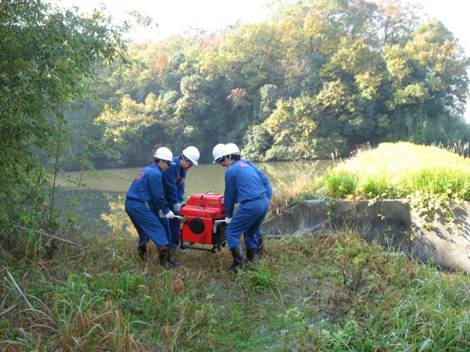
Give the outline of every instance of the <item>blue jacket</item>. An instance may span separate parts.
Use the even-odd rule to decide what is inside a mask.
[[[169,209],[168,204],[165,197],[163,185],[163,177],[162,172],[158,166],[154,164],[152,164],[142,170],[134,179],[127,193],[127,198],[144,202],[150,202],[153,207],[158,210],[162,210],[166,214]]]
[[[235,204],[247,201],[261,197],[264,194],[270,199],[272,195],[272,188],[269,182],[269,178],[263,173],[250,161],[242,159],[234,161],[227,169],[225,173],[224,207],[227,217],[232,217]]]
[[[270,201],[272,198],[272,187],[269,180],[269,177],[255,166],[256,165],[249,160],[247,159],[240,159],[243,161],[247,163],[253,167],[255,169],[262,181],[266,192],[267,197]]]
[[[170,164],[170,167],[163,173],[164,177],[165,189],[165,195],[167,199],[168,203],[172,205],[178,203],[182,203],[184,199],[186,170],[180,167],[180,156],[178,156],[173,158],[173,164]]]

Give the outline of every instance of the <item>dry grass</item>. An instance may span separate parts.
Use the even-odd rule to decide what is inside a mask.
[[[21,258],[2,253],[0,293],[0,350],[9,351],[35,350],[88,351],[305,351],[380,350],[395,351],[427,349],[465,351],[470,349],[469,278],[458,274],[442,274],[434,268],[416,263],[399,254],[386,252],[380,246],[367,244],[352,234],[339,234],[323,238],[292,237],[277,241],[267,241],[268,254],[259,265],[236,275],[223,271],[231,262],[227,249],[215,254],[193,251],[176,258],[185,264],[175,270],[165,271],[159,265],[153,248],[149,262],[142,263],[137,256],[133,239],[111,237],[86,243],[86,249],[76,250],[64,245],[50,260],[40,256]]]

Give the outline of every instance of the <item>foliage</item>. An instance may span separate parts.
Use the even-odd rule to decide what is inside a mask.
[[[421,146],[406,142],[380,144],[378,148],[360,151],[356,156],[342,162],[332,170],[326,173],[324,179],[318,187],[323,187],[329,196],[341,198],[348,197],[362,197],[370,199],[377,197],[384,198],[404,197],[417,193],[442,195],[449,199],[470,200],[467,193],[470,186],[470,161],[465,158],[445,149],[433,146]]]
[[[357,182],[354,176],[352,176],[344,172],[332,172],[327,175],[325,182],[326,191],[329,196],[333,196],[339,198],[344,198],[349,195],[353,194],[356,189]]]
[[[230,141],[238,143],[249,158],[261,160],[288,160],[326,158],[344,156],[366,142],[374,145],[386,141],[410,140],[416,143],[452,145],[460,140],[466,143],[470,140],[470,129],[462,117],[469,84],[467,72],[470,63],[453,34],[438,21],[425,22],[416,7],[391,1],[373,3],[365,1],[305,1],[280,3],[273,7],[272,20],[254,24],[232,26],[218,32],[208,34],[176,36],[157,43],[133,44],[129,52],[133,64],[126,67],[118,65],[103,76],[109,83],[101,95],[104,99],[99,120],[106,116],[126,116],[125,121],[135,126],[138,133],[130,133],[115,141],[107,139],[108,148],[117,151],[112,163],[130,165],[144,164],[155,145],[167,145],[176,153],[189,144],[197,145],[202,152],[202,161],[209,161],[211,148],[217,143]],[[129,113],[124,98],[137,105],[144,104],[144,112]],[[100,130],[103,136],[121,127],[110,125]],[[99,161],[112,159],[104,155]]]
[[[124,196],[119,196],[115,198],[109,196],[107,200],[109,205],[110,211],[109,213],[102,213],[100,217],[108,226],[111,232],[116,234],[120,234],[120,236],[125,237],[131,236],[137,239],[138,235],[130,219],[127,215],[124,208]]]
[[[3,264],[0,285],[0,338],[2,349],[11,350],[130,350],[153,351],[249,350],[300,351],[386,350],[394,351],[427,349],[465,351],[470,348],[469,277],[462,274],[441,272],[432,266],[419,264],[398,253],[389,252],[374,244],[367,244],[354,234],[339,233],[320,238],[292,236],[279,241],[267,240],[268,253],[260,265],[236,275],[222,271],[231,261],[228,251],[213,254],[194,251],[179,258],[185,266],[169,271],[161,270],[154,247],[150,248],[150,261],[145,265],[138,258],[133,240],[109,237],[81,243],[82,249],[65,246],[53,259],[14,257],[2,251],[0,259]],[[28,269],[33,264],[36,270]]]
[[[109,205],[115,215],[102,217],[117,232],[104,238],[83,239],[66,237],[76,233],[73,214],[61,225],[53,216],[55,180],[64,157],[75,155],[78,161],[67,165],[87,169],[92,161],[142,164],[156,145],[168,144],[176,153],[188,144],[198,145],[206,162],[215,143],[232,141],[242,145],[245,154],[261,160],[292,160],[344,155],[364,143],[404,140],[458,148],[465,156],[470,130],[461,117],[468,90],[468,61],[454,36],[439,22],[422,22],[416,10],[391,2],[342,1],[305,1],[280,3],[269,22],[234,26],[210,35],[176,36],[159,43],[135,44],[129,48],[130,64],[121,65],[125,47],[120,38],[121,29],[98,11],[87,17],[37,1],[8,0],[0,2],[0,161],[3,167],[0,177],[0,346],[8,350],[323,350],[469,350],[468,280],[464,275],[440,273],[430,266],[423,266],[348,234],[315,239],[297,237],[277,242],[267,241],[269,254],[259,265],[234,277],[222,270],[231,260],[226,252],[210,255],[193,253],[184,257],[185,266],[171,272],[161,270],[154,247],[150,249],[150,261],[141,264],[135,252],[135,243],[124,234],[131,228],[122,211],[122,200]],[[329,216],[334,216],[333,197],[392,197],[410,195],[412,205],[423,214],[455,199],[470,199],[469,160],[440,148],[400,143],[379,145],[378,150],[365,150],[330,172],[311,189],[312,177],[293,180],[290,173],[279,187],[288,190],[288,201],[298,195],[323,194],[329,202]],[[40,164],[53,161],[52,183]],[[274,198],[273,209],[280,212],[286,201]],[[114,155],[108,156],[96,143],[102,140]],[[45,206],[48,194],[51,198],[48,210]]]
[[[0,134],[0,141],[2,172],[0,176],[0,224],[11,223],[35,226],[44,220],[47,213],[50,227],[54,229],[52,206],[45,212],[45,187],[49,183],[40,162],[44,155],[52,155],[55,160],[54,175],[51,192],[51,203],[53,202],[55,177],[62,148],[70,137],[66,131],[67,120],[64,112],[67,104],[84,98],[87,87],[84,83],[85,79],[95,79],[97,65],[109,63],[117,59],[123,46],[120,36],[122,29],[114,26],[98,11],[87,17],[82,17],[73,10],[64,10],[53,7],[41,1],[25,1],[7,0],[0,3],[0,34],[1,38],[0,59],[0,117],[1,121]]]
[[[315,156],[314,142],[314,132],[317,126],[311,116],[314,114],[312,101],[307,96],[293,100],[285,101],[278,101],[277,107],[270,116],[263,124],[263,125],[273,141],[270,149],[266,151],[266,160],[274,160],[311,159]]]
[[[155,122],[152,113],[156,112],[158,108],[154,96],[149,95],[144,103],[137,103],[128,96],[124,96],[121,100],[119,107],[116,110],[109,106],[105,107],[104,111],[95,119],[94,123],[103,130],[103,134],[102,141],[112,149],[112,154],[114,158],[128,165],[132,165],[132,160],[136,160],[142,162],[143,149],[151,144],[146,139],[146,132],[148,127],[154,126],[153,130],[162,125]]]

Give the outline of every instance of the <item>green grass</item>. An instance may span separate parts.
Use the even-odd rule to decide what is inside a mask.
[[[403,198],[418,192],[426,194],[442,195],[450,199],[470,200],[470,159],[462,157],[445,149],[432,146],[423,146],[405,142],[397,143],[384,143],[373,149],[360,151],[353,157],[339,164],[334,168],[328,171],[317,187],[322,188],[327,196],[335,198],[352,198],[356,197],[369,199],[378,197],[383,198]]]
[[[267,241],[268,254],[259,265],[236,275],[224,272],[231,260],[226,249],[217,254],[192,252],[177,258],[185,264],[175,270],[165,271],[159,266],[153,248],[151,258],[146,265],[137,258],[134,240],[111,238],[90,242],[87,249],[74,250],[62,246],[50,260],[43,256],[17,257],[1,253],[0,286],[0,350],[13,351],[37,350],[86,351],[385,351],[470,351],[470,278],[462,274],[443,273],[433,267],[419,264],[398,253],[387,252],[376,244],[367,244],[351,233],[321,238],[296,236],[276,241]]]

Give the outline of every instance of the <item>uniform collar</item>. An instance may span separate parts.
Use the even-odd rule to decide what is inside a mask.
[[[181,156],[177,156],[173,158],[173,163],[180,172],[184,171],[184,170],[181,166]]]
[[[235,165],[236,164],[237,164],[242,160],[233,160],[232,163],[226,168],[228,169]]]

